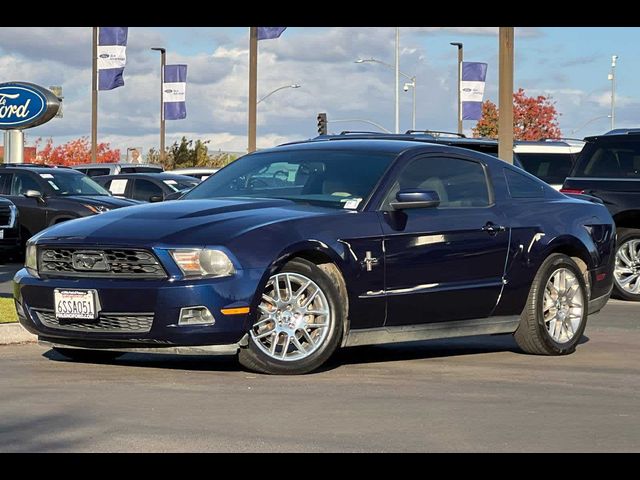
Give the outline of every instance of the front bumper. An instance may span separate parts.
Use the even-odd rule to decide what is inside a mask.
[[[143,280],[68,278],[36,278],[25,269],[21,269],[14,278],[14,298],[20,322],[29,331],[37,335],[42,340],[57,344],[87,348],[124,349],[139,348],[226,345],[232,345],[240,342],[249,328],[252,309],[249,314],[224,315],[220,310],[247,306],[252,307],[264,270],[238,270],[234,276],[214,279],[188,280]],[[129,322],[136,328],[114,331],[96,330],[56,325],[46,319],[54,318],[54,292],[55,288],[72,289],[92,289],[97,291],[100,308],[100,323],[105,318],[149,318],[150,327],[141,331],[139,323]],[[177,325],[181,308],[205,305],[214,316],[216,323],[207,325]]]

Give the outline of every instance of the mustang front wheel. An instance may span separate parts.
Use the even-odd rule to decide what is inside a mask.
[[[342,320],[338,306],[340,301],[338,291],[326,273],[314,264],[302,259],[296,259],[287,263],[282,270],[270,277],[262,294],[262,299],[258,307],[257,318],[249,333],[249,346],[240,350],[239,360],[247,368],[264,373],[277,374],[297,374],[308,373],[323,364],[336,349],[341,338],[342,328]]]
[[[525,308],[522,313],[519,326],[514,335],[517,344],[527,353],[546,355],[560,355],[572,353],[583,334],[587,322],[588,298],[586,284],[579,268],[571,258],[562,254],[552,254],[543,262],[534,279]]]

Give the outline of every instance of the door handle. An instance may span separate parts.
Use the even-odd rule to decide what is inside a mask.
[[[506,227],[499,225],[497,225],[492,222],[488,222],[482,227],[482,231],[484,231],[491,235],[495,235],[500,232],[504,232],[506,229]]]

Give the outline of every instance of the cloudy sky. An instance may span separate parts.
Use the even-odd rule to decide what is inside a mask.
[[[248,28],[130,27],[124,87],[99,93],[99,139],[125,151],[127,147],[157,148],[159,115],[159,54],[148,49],[157,45],[167,48],[167,62],[188,64],[187,119],[167,122],[167,144],[183,136],[210,141],[210,150],[246,151]],[[296,83],[302,88],[279,91],[258,105],[258,148],[316,135],[316,113],[327,112],[331,131],[372,128],[362,123],[331,123],[331,120],[360,118],[374,121],[391,130],[394,124],[394,71],[377,64],[355,64],[357,58],[375,58],[392,64],[394,59],[394,28],[384,27],[289,27],[279,39],[259,41],[258,98],[281,86]],[[526,28],[516,28],[515,88],[522,87],[529,94],[552,95],[560,115],[560,126],[565,136],[582,136],[603,132],[609,129],[610,83],[607,79],[613,54],[618,54],[616,127],[636,127],[640,111],[640,85],[636,79],[640,63],[640,28]],[[53,138],[55,145],[90,133],[91,27],[3,27],[0,31],[0,68],[4,81],[30,81],[44,86],[62,85],[64,90],[64,117],[26,132],[28,145],[38,137]],[[449,42],[464,42],[465,60],[488,62],[486,97],[497,102],[497,27],[407,27],[401,29],[401,71],[417,77],[417,128],[456,130],[456,50]],[[411,92],[401,92],[401,129],[411,128]],[[470,129],[475,122],[465,122],[465,130]]]

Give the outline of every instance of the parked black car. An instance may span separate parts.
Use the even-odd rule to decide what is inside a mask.
[[[12,202],[4,198],[0,198],[0,259],[18,250],[20,246],[20,230],[18,226],[18,210]]]
[[[17,164],[2,164],[0,168],[0,196],[9,199],[18,209],[21,240],[23,244],[29,238],[47,227],[68,220],[105,212],[117,208],[133,205],[139,203],[131,200],[115,198],[87,176],[75,170],[67,168],[58,168],[41,165]]]
[[[590,195],[600,198],[609,210],[615,221],[617,229],[617,240],[614,277],[614,296],[625,300],[640,301],[640,129],[618,129],[607,134],[585,138],[586,143],[573,169],[563,185],[561,192]]]
[[[184,193],[200,183],[200,180],[189,176],[167,173],[135,173],[131,174],[110,175],[93,177],[93,180],[108,190],[113,196],[147,202],[154,202],[173,199],[176,199]]]

